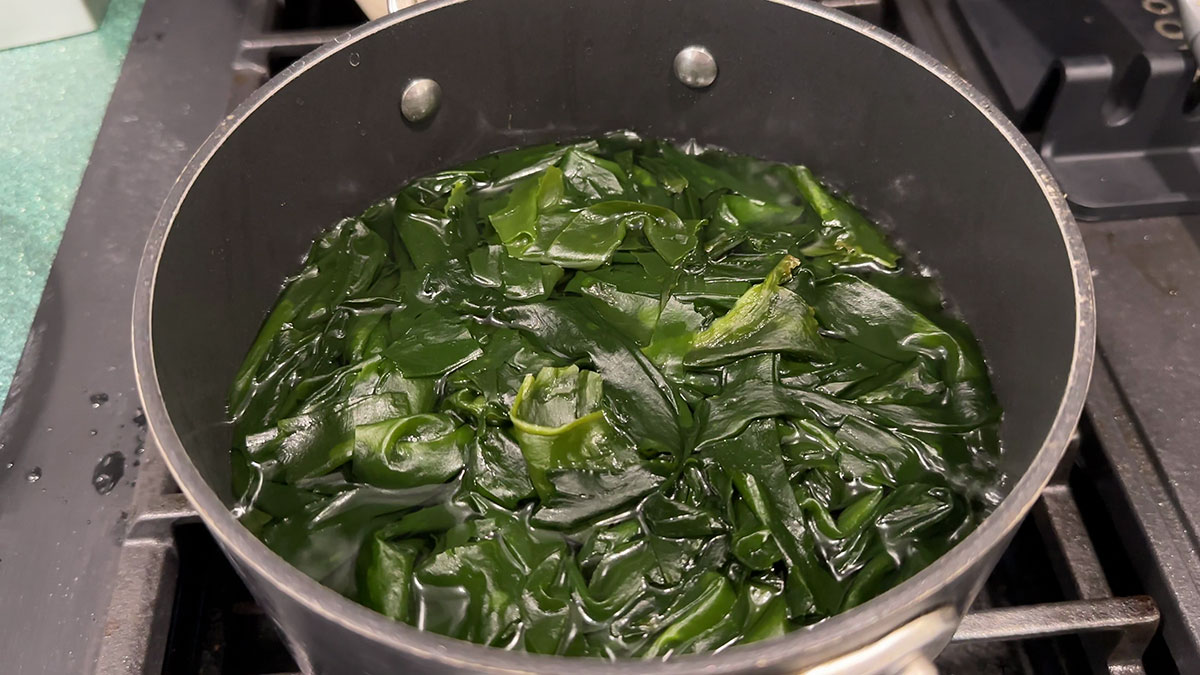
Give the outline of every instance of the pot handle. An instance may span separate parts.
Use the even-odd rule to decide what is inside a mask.
[[[948,644],[960,621],[960,615],[950,606],[943,606],[912,620],[872,643],[861,648],[802,671],[803,675],[858,675],[864,673],[876,673],[880,675],[938,675],[932,659]]]

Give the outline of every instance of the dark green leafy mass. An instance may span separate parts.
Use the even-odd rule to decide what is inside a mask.
[[[853,607],[910,577],[965,537],[995,504],[1000,411],[972,333],[946,313],[933,281],[909,269],[881,232],[849,203],[827,191],[807,169],[617,134],[594,141],[514,150],[424,177],[320,237],[268,316],[231,388],[234,481],[242,521],[275,551],[314,579],[390,617],[438,633],[497,647],[552,654],[658,658],[770,638]]]

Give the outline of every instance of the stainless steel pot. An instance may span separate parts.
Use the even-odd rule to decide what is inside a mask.
[[[611,673],[755,672],[853,672],[919,670],[944,645],[1005,544],[1055,469],[1081,409],[1093,357],[1094,314],[1090,277],[1080,237],[1060,193],[1031,147],[981,95],[931,58],[881,30],[813,3],[785,0],[435,0],[357,28],[310,54],[272,80],[220,124],[180,176],[152,231],[140,269],[133,328],[138,382],[150,428],[176,479],[260,602],[281,626],[303,670],[322,673],[468,671]],[[801,631],[767,642],[662,662],[578,660],[506,652],[416,631],[349,601],[292,568],[241,527],[229,513],[229,432],[224,409],[227,386],[279,288],[317,232],[420,174],[500,149],[621,129],[682,140],[693,138],[753,155],[808,164],[896,228],[897,235],[942,277],[945,289],[982,341],[1005,412],[1004,501],[969,538],[915,577],[860,607]],[[716,81],[705,89],[685,86],[672,70],[677,52],[689,45],[703,45],[716,61]],[[418,77],[440,83],[440,107],[417,125],[405,120],[399,105],[407,85]]]

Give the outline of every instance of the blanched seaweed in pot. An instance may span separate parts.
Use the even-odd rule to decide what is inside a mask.
[[[516,150],[414,180],[396,195],[325,232],[271,310],[231,389],[234,476],[242,522],[279,554],[313,578],[378,611],[426,630],[497,647],[567,655],[663,657],[769,638],[856,606],[908,578],[965,537],[993,506],[1000,415],[976,341],[964,325],[947,314],[933,281],[913,272],[876,226],[820,184],[807,169],[617,134],[594,141]]]

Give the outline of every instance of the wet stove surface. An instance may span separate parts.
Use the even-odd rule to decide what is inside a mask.
[[[186,160],[224,114],[268,77],[305,52],[363,19],[349,2],[147,0],[0,421],[0,599],[0,652],[4,673],[278,673],[296,670],[280,640],[169,479],[154,448],[146,449],[145,426],[134,387],[129,341],[130,306],[137,263],[158,207]],[[1077,453],[1026,521],[939,666],[950,673],[1200,672],[1200,571],[1195,534],[1200,514],[1200,432],[1194,401],[1200,400],[1200,216],[1195,214],[1081,223],[1096,280],[1100,355]],[[1005,92],[963,27],[963,0],[829,0],[898,31],[1001,100]],[[1070,0],[1083,13],[1115,0]],[[1159,21],[1125,12],[1128,21]]]

